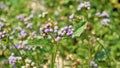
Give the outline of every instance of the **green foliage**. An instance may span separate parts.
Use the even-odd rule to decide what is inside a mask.
[[[52,45],[52,43],[50,39],[43,39],[45,38],[41,39],[29,41],[27,45],[36,46],[48,46]]]
[[[26,57],[32,60],[32,62],[35,62],[36,68],[41,68],[45,65],[50,66],[50,62],[51,58],[55,59],[55,56],[57,56],[57,60],[59,59],[64,61],[65,63],[63,68],[68,68],[66,67],[73,68],[89,68],[90,66],[90,61],[93,60],[98,66],[98,68],[119,68],[120,66],[119,61],[120,63],[120,18],[119,20],[120,14],[120,5],[116,3],[112,4],[111,1],[119,1],[117,0],[89,0],[91,4],[90,9],[84,8],[79,11],[77,10],[78,6],[81,2],[83,3],[89,1],[87,0],[0,0],[0,18],[0,23],[2,22],[6,25],[5,26],[1,28],[1,24],[0,27],[0,32],[4,31],[6,31],[9,36],[5,36],[5,38],[2,38],[0,33],[0,68],[13,68],[13,66],[9,64],[8,63],[8,59],[13,52],[16,56],[20,56],[24,58],[20,61],[25,61]],[[58,42],[52,42],[53,40],[45,38],[37,39],[38,38],[35,38],[40,36],[39,28],[45,26],[43,25],[47,23],[52,23],[53,28],[56,24],[57,24],[59,28],[68,25],[73,25],[74,29],[74,34],[72,38],[68,36],[66,37],[62,37],[62,40]],[[96,16],[97,11],[101,13],[105,11],[111,16],[106,18],[111,20],[110,21],[107,26],[100,23],[100,21],[107,17],[100,17]],[[21,27],[23,31],[24,30],[26,30],[27,36],[25,37],[19,37],[21,30],[16,30],[14,29],[17,27]],[[33,17],[26,21],[21,21],[15,17],[20,16],[18,15],[23,15],[24,19],[28,18],[33,15]],[[21,66],[25,65],[23,62],[17,63],[17,68],[21,68]],[[20,49],[18,45],[18,49],[14,48],[13,45],[17,45],[18,44],[22,45],[24,46]],[[33,23],[32,28],[26,28],[26,27],[28,23]],[[71,20],[69,17],[73,12],[74,16]],[[1,8],[2,7],[1,5],[4,4],[7,6],[5,8]],[[100,43],[97,43],[96,39],[100,39]],[[48,13],[44,15],[44,12],[48,12]],[[36,34],[33,33],[33,36],[32,34],[35,30]],[[11,33],[15,31],[14,35]],[[2,18],[6,20],[6,21],[2,20]],[[4,49],[3,46],[7,46]],[[55,37],[58,37],[55,35],[54,33]],[[28,42],[26,45],[26,41]],[[53,55],[54,57],[50,57]],[[12,38],[13,35],[13,40]],[[32,68],[34,67],[29,67]]]
[[[85,24],[81,26],[78,24],[75,25],[79,25],[75,27],[76,30],[75,31],[72,37],[79,37],[84,31],[86,29],[87,23],[83,23]],[[76,28],[77,28],[78,29],[76,29]]]

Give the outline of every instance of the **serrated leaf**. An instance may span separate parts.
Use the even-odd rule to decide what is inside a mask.
[[[87,25],[87,23],[86,23],[82,26],[78,26],[80,27],[76,29],[72,37],[75,38],[73,37],[78,37],[82,34],[85,29]]]
[[[52,45],[52,43],[50,39],[37,39],[39,40],[34,40],[29,42],[28,45],[37,46],[43,46]]]

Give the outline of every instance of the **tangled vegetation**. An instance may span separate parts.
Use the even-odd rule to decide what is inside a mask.
[[[119,68],[120,66],[120,18],[120,0],[0,0],[0,68]]]

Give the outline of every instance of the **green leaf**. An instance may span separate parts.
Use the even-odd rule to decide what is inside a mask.
[[[37,46],[43,46],[52,45],[52,43],[50,39],[39,39],[37,40],[29,41],[28,45]]]
[[[100,51],[102,52],[98,52],[95,58],[96,59],[103,59],[105,56],[106,55],[104,51]]]
[[[87,25],[87,24],[86,22],[83,26],[79,26],[79,29],[77,25],[77,28],[74,33],[72,37],[75,38],[73,37],[78,37],[82,34],[85,29]]]
[[[105,58],[105,56],[108,57],[107,55],[110,53],[110,49],[108,48],[106,49],[104,50],[106,51],[100,51],[96,54],[95,59],[99,60],[103,60],[101,59]]]

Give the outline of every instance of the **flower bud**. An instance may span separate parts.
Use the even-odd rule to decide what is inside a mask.
[[[25,59],[26,64],[27,63],[31,63],[31,60],[29,59]]]
[[[54,29],[57,30],[58,28],[58,26],[55,26]]]
[[[34,66],[36,64],[33,62],[32,61],[31,66]]]
[[[55,40],[56,41],[60,41],[61,39],[62,38],[58,36]]]

